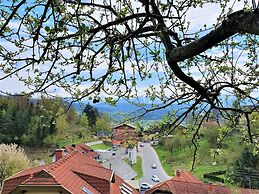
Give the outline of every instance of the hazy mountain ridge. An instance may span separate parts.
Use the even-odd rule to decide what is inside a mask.
[[[97,103],[94,104],[89,101],[84,101],[80,103],[82,104],[76,103],[73,105],[75,109],[79,112],[83,112],[82,111],[85,105],[89,103],[90,104],[94,107],[100,112],[106,112],[110,114],[113,117],[117,119],[122,119],[128,117],[136,117],[143,114],[145,111],[144,109],[138,106],[124,100],[120,100],[116,105],[117,106],[113,106],[103,102]],[[142,119],[147,120],[161,120],[164,115],[169,112],[170,113],[174,111],[175,110],[179,110],[180,106],[176,105],[172,105],[163,109],[157,110],[150,112],[146,113],[142,118]],[[154,107],[155,106],[160,106],[163,104],[155,103],[153,105],[150,102],[149,104],[145,104],[144,108],[148,110]]]

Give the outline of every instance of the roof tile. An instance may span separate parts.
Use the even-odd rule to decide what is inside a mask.
[[[8,179],[4,183],[3,190],[2,194],[6,194],[11,192],[14,189],[21,184],[25,186],[28,185],[60,185],[70,193],[79,194],[85,194],[83,187],[94,194],[114,194],[120,193],[120,186],[122,183],[126,184],[123,180],[114,175],[114,171],[105,168],[101,166],[98,162],[94,160],[90,157],[83,154],[79,150],[74,150],[68,155],[62,158],[56,162],[49,165],[42,166],[25,170]],[[138,192],[132,188],[134,194]]]

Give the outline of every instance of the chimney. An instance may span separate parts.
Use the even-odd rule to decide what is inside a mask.
[[[64,149],[58,149],[60,148],[56,149],[53,155],[53,157],[52,162],[56,162],[57,161],[65,156]]]
[[[180,176],[181,175],[181,171],[182,170],[178,169],[176,171],[176,176]]]
[[[213,186],[213,184],[211,183],[209,184],[208,185],[208,193],[212,193],[214,189]]]

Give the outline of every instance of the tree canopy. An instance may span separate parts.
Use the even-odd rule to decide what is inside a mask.
[[[166,0],[119,0],[115,1],[97,0],[86,1],[82,0],[38,0],[34,1],[18,0],[12,1],[2,0],[0,7],[0,42],[0,81],[13,78],[25,83],[28,88],[25,92],[31,94],[42,92],[53,94],[53,92],[61,91],[71,95],[75,102],[87,97],[95,102],[103,100],[113,104],[120,98],[132,99],[141,96],[149,97],[151,103],[160,100],[161,104],[146,111],[146,112],[175,104],[183,105],[182,110],[172,124],[174,126],[182,122],[190,113],[194,111],[193,115],[203,115],[196,120],[196,126],[200,126],[202,121],[209,116],[211,111],[216,109],[221,116],[230,119],[234,126],[237,120],[232,118],[242,116],[246,119],[247,139],[252,143],[258,141],[258,134],[251,131],[250,120],[250,114],[258,109],[258,59],[259,9],[254,0],[251,3],[247,1],[189,0],[170,1]],[[237,103],[233,106],[228,102],[230,98],[235,99]],[[196,16],[198,11],[202,18]]]
[[[90,127],[93,127],[96,123],[97,120],[99,116],[99,114],[98,110],[89,104],[87,104],[84,109],[82,113],[83,114],[85,114],[86,115],[88,119],[88,123]]]

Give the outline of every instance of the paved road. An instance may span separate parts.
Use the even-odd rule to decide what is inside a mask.
[[[140,181],[140,185],[142,182],[146,182],[152,185],[155,185],[156,183],[152,181],[152,175],[157,175],[160,179],[162,181],[170,179],[170,178],[163,169],[158,157],[155,151],[149,143],[144,143],[144,147],[140,147],[140,153],[142,157],[142,164],[143,172],[143,176]],[[157,167],[156,169],[152,169],[151,167],[152,163],[155,163]]]

